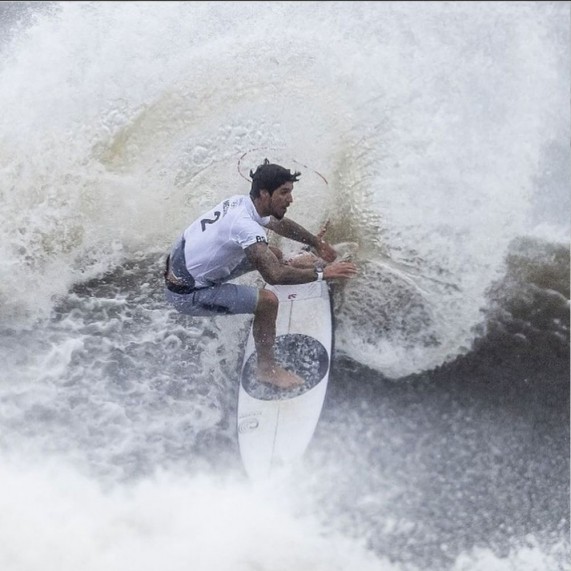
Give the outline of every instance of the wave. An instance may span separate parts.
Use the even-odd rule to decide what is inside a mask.
[[[126,262],[166,249],[179,230],[214,201],[249,188],[236,169],[239,158],[252,149],[275,149],[272,156],[309,165],[297,188],[292,216],[313,231],[328,217],[332,241],[358,241],[361,275],[338,293],[338,350],[394,378],[429,369],[468,351],[482,324],[489,286],[503,277],[510,245],[516,239],[552,228],[555,235],[569,236],[569,222],[561,219],[570,167],[567,153],[569,72],[561,50],[569,35],[563,23],[568,6],[482,6],[477,15],[467,7],[438,4],[411,12],[404,4],[362,5],[356,12],[337,2],[324,15],[318,2],[293,8],[280,2],[268,6],[198,5],[175,2],[159,13],[144,2],[101,7],[94,3],[55,3],[41,12],[5,44],[2,55],[0,105],[12,111],[0,134],[1,218],[0,309],[3,321],[14,326],[47,317],[77,284],[97,278]],[[261,30],[282,28],[287,20],[288,42]],[[326,175],[327,187],[310,175],[315,171]],[[248,155],[253,163],[268,151]],[[528,48],[530,36],[538,52]]]

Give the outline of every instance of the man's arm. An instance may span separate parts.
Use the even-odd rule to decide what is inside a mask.
[[[299,284],[311,282],[317,280],[317,275],[314,268],[299,268],[288,265],[282,263],[271,250],[267,244],[261,242],[252,245],[246,248],[245,252],[249,260],[252,264],[260,273],[264,280],[271,285],[284,285]],[[330,263],[323,269],[323,279],[350,278],[357,274],[357,268],[352,262],[344,261]]]
[[[314,268],[297,268],[282,263],[271,250],[267,244],[261,242],[252,245],[246,248],[245,252],[251,264],[258,270],[262,277],[268,284],[273,285],[280,284],[285,285],[307,283],[316,280],[316,274]]]
[[[282,236],[308,245],[313,247],[321,258],[328,262],[332,262],[336,257],[336,253],[330,245],[319,236],[315,236],[303,227],[292,220],[284,217],[280,221],[272,216],[269,223],[266,227],[271,230]]]

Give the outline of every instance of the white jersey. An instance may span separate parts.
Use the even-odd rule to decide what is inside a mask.
[[[194,222],[184,231],[185,247],[184,251],[187,269],[194,279],[197,287],[205,287],[226,281],[239,264],[243,263],[246,257],[244,249],[258,242],[268,243],[265,227],[270,221],[270,216],[260,217],[249,195],[235,195],[221,202]]]

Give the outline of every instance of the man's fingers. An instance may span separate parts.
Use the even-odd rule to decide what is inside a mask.
[[[326,231],[330,222],[328,218],[321,227],[317,234],[318,239],[319,238],[322,238]]]
[[[343,261],[335,263],[335,272],[338,277],[351,277],[357,274],[358,272],[356,265],[351,262],[347,261]]]

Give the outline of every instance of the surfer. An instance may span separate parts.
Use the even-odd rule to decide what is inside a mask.
[[[290,388],[303,384],[303,379],[278,365],[274,356],[275,327],[278,310],[278,297],[268,290],[228,282],[247,272],[257,270],[268,284],[301,284],[313,281],[353,277],[358,272],[355,264],[347,260],[336,261],[337,254],[333,247],[323,239],[323,231],[315,235],[284,215],[292,203],[293,183],[298,181],[300,174],[266,160],[250,176],[252,181],[249,195],[234,195],[224,200],[190,224],[175,242],[167,259],[165,271],[166,300],[181,313],[192,316],[204,316],[242,314],[254,314],[253,333],[257,354],[257,380],[283,388]],[[304,244],[312,248],[315,253],[286,260],[279,249],[268,244],[266,228],[284,237]]]

